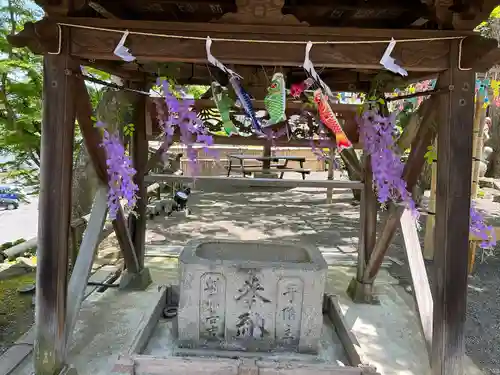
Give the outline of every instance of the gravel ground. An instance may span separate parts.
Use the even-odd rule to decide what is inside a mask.
[[[203,224],[205,235],[214,236],[226,235],[218,228],[211,228],[211,222],[225,220],[226,225],[240,225],[242,230],[246,233],[262,231],[271,236],[285,237],[290,236],[309,237],[326,245],[346,242],[346,246],[350,248],[354,246],[350,238],[357,237],[357,229],[359,222],[359,208],[350,206],[350,194],[340,197],[336,195],[341,202],[344,197],[346,202],[339,204],[338,210],[322,207],[324,196],[319,198],[314,192],[291,194],[287,191],[274,195],[267,192],[254,193],[247,196],[241,206],[224,194],[203,194],[202,201],[195,204],[198,210],[207,209],[212,213],[204,218],[209,222]],[[497,252],[483,262],[478,251],[475,269],[469,280],[468,307],[465,330],[467,355],[488,375],[500,375],[500,310],[500,295],[497,291],[500,284],[500,257]],[[400,261],[401,265],[393,264],[390,269],[391,274],[399,280],[402,285],[411,285],[401,233],[397,233],[388,255]],[[167,238],[169,243],[176,239],[181,242],[194,235],[193,228],[194,223],[179,223],[174,226],[172,220],[158,226],[157,234]],[[500,195],[499,191],[487,190],[486,199],[479,200],[477,205],[485,212],[490,223],[500,226],[500,204],[492,202],[492,195]],[[432,264],[427,264],[431,285],[433,280]],[[152,221],[149,225],[148,236],[156,232]],[[304,228],[304,224],[315,229],[312,233],[308,233],[308,228]],[[424,229],[419,234],[423,246]],[[313,179],[325,179],[320,175],[309,177]],[[425,216],[420,220],[425,224]],[[232,227],[225,231],[235,231]]]
[[[465,324],[466,346],[466,353],[486,375],[500,375],[500,293],[498,292],[500,284],[500,246],[497,245],[493,255],[482,259],[480,250],[476,254],[475,268],[468,281],[467,319]],[[388,271],[405,286],[411,285],[411,278],[406,258],[403,240],[399,230],[389,251],[389,256],[400,260],[404,265],[393,264]],[[498,226],[500,225],[500,204],[492,201],[492,196],[500,194],[500,192],[489,189],[482,189],[487,191],[486,199],[478,200],[477,206],[482,210],[489,223]],[[431,285],[433,284],[434,275],[432,262],[425,262]],[[422,229],[419,233],[422,247],[425,231],[425,215],[421,216]],[[424,199],[424,206],[428,201]]]

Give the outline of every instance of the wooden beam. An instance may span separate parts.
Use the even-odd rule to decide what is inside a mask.
[[[119,4],[109,3],[105,5],[100,1],[92,0],[94,1],[88,1],[88,6],[94,10],[102,16],[107,19],[120,19],[127,18],[128,14],[123,11],[123,7],[120,3],[120,6],[115,6]]]
[[[100,146],[102,139],[98,129],[94,126],[93,115],[93,111],[89,95],[84,81],[80,79],[76,79],[74,90],[75,90],[75,94],[78,98],[76,105],[76,115],[85,146],[99,179],[103,184],[107,185],[108,181],[106,165],[106,159],[105,150]]]
[[[71,190],[75,112],[74,77],[65,73],[71,68],[71,61],[68,55],[61,54],[44,56],[43,103],[43,110],[41,148],[41,162],[38,229],[37,270],[36,284],[37,288],[35,320],[36,334],[33,359],[35,372],[41,375],[55,375],[65,366],[67,287],[69,252],[69,228],[71,216]],[[67,49],[63,43],[63,52]],[[65,38],[70,36],[63,32]]]
[[[438,250],[434,255],[435,280],[432,354],[432,375],[464,375],[463,359],[465,350],[464,335],[464,328],[466,316],[466,308],[468,265],[469,218],[471,185],[472,155],[472,137],[474,106],[475,76],[474,71],[465,71],[458,69],[457,59],[459,47],[458,42],[453,42],[452,49],[451,68],[442,75],[443,84],[455,88],[442,97],[438,136],[438,161],[435,236],[435,245]]]
[[[86,228],[80,248],[71,276],[68,286],[68,308],[66,318],[66,353],[71,342],[71,337],[74,330],[82,301],[83,301],[97,248],[101,240],[101,235],[108,211],[107,200],[107,186],[100,186],[97,191],[93,205],[91,210],[90,219]]]
[[[37,22],[36,34],[46,42],[47,48],[58,48],[58,30],[56,22],[87,27],[83,28],[72,27],[71,54],[80,58],[106,60],[118,60],[113,51],[123,34],[99,30],[95,28],[106,28],[124,31],[198,37],[199,40],[171,38],[167,39],[155,36],[130,34],[127,40],[127,46],[139,62],[153,61],[160,62],[181,62],[206,63],[205,39],[208,35],[213,38],[228,38],[262,40],[286,40],[303,42],[304,44],[282,44],[279,49],[273,43],[252,43],[225,41],[215,41],[212,47],[213,55],[228,64],[299,66],[303,63],[305,44],[309,41],[344,41],[379,40],[385,43],[315,45],[311,53],[311,58],[317,66],[365,69],[380,69],[379,61],[387,46],[385,42],[391,39],[455,37],[465,35],[473,39],[480,39],[471,32],[412,30],[308,27],[300,26],[250,25],[212,23],[139,21],[65,17],[48,19]],[[432,41],[413,43],[398,43],[392,55],[407,71],[438,72],[446,69],[449,55],[449,40],[433,40]]]
[[[168,182],[173,181],[185,184],[194,184],[198,187],[203,185],[213,187],[213,191],[217,191],[217,186],[222,186],[226,187],[231,186],[260,187],[280,187],[287,188],[304,187],[327,188],[352,189],[362,189],[364,183],[357,181],[319,180],[291,180],[277,179],[255,178],[226,177],[222,176],[200,176],[196,177],[158,174],[151,174],[145,177],[145,182]]]
[[[432,344],[433,302],[430,286],[426,270],[415,220],[412,216],[412,212],[399,205],[398,210],[402,210],[402,215],[400,221],[402,233],[413,285],[413,296],[414,296],[422,330],[426,344],[427,350],[430,358]]]
[[[330,105],[333,111],[337,113],[357,113],[360,105],[353,104],[331,103]],[[204,109],[211,108],[216,108],[214,101],[211,99],[197,99],[194,106],[197,111]],[[305,108],[305,103],[298,101],[286,101],[286,108],[289,110],[301,111]],[[255,110],[265,110],[266,108],[264,100],[252,100],[252,105]]]
[[[144,266],[145,243],[146,237],[146,223],[147,189],[144,178],[148,161],[148,143],[146,133],[146,117],[147,113],[146,108],[146,97],[140,94],[134,105],[134,131],[132,137],[131,150],[133,165],[136,171],[134,178],[134,182],[138,187],[138,198],[136,204],[135,211],[136,215],[129,215],[129,227],[139,267],[141,270]],[[143,83],[135,85],[135,88],[139,90],[147,90],[147,86]]]
[[[134,245],[128,229],[126,218],[125,214],[122,207],[120,206],[117,212],[116,219],[112,221],[113,227],[124,258],[125,266],[129,273],[139,273],[140,269],[140,266],[134,249]]]

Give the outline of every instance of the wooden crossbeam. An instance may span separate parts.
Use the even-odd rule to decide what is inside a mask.
[[[358,113],[359,105],[354,104],[333,103],[329,104],[334,112],[343,113]],[[198,111],[202,109],[215,108],[215,102],[211,99],[197,99],[194,106]],[[300,101],[286,101],[286,109],[302,111],[304,107],[304,103]],[[252,105],[255,110],[261,110],[266,109],[265,105],[264,100],[252,100]]]
[[[198,187],[205,185],[210,186],[216,191],[218,185],[226,187],[231,186],[260,187],[280,187],[289,188],[304,187],[327,188],[352,189],[362,189],[364,183],[356,181],[322,180],[284,180],[280,179],[250,178],[227,177],[219,176],[201,176],[197,177],[157,174],[151,174],[145,177],[145,181],[150,182],[169,182],[173,181],[185,184],[194,184]]]
[[[309,27],[300,26],[246,25],[211,23],[195,23],[119,20],[62,17],[41,20],[34,25],[26,24],[34,29],[43,48],[53,51],[57,50],[59,31],[56,22],[65,24],[80,25],[87,28],[72,27],[71,36],[71,54],[75,57],[100,60],[119,60],[113,52],[123,33],[102,31],[102,28],[124,31],[197,37],[199,40],[160,37],[147,35],[128,35],[127,46],[138,61],[207,63],[205,40],[207,35],[213,38],[229,38],[259,40],[285,40],[302,42],[297,44],[281,44],[265,43],[251,43],[239,41],[215,41],[212,47],[213,54],[220,60],[230,64],[299,66],[303,63],[305,46],[308,41],[382,41],[382,43],[342,44],[331,45],[325,44],[316,44],[311,52],[311,58],[317,66],[365,69],[380,69],[380,60],[391,38],[400,39],[454,37],[466,35],[474,41],[481,38],[471,32],[411,30]],[[415,43],[397,43],[393,55],[407,71],[436,72],[445,70],[448,66],[450,40],[434,40]]]

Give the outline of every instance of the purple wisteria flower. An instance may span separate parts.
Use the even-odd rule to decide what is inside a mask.
[[[358,120],[360,127],[360,138],[363,144],[365,152],[371,156],[371,163],[373,174],[373,181],[377,194],[379,202],[383,204],[391,201],[396,202],[400,200],[404,202],[416,218],[418,217],[418,212],[411,196],[407,190],[406,183],[402,177],[404,166],[399,153],[395,145],[394,135],[396,131],[395,122],[395,114],[385,117],[374,111],[366,110]]]
[[[135,206],[137,198],[136,194],[138,190],[138,186],[133,182],[133,178],[136,173],[129,156],[128,156],[117,132],[110,134],[102,122],[98,122],[96,126],[102,129],[102,142],[101,146],[105,149],[107,159],[106,161],[109,187],[108,196],[109,217],[113,220],[116,216],[121,200],[126,200],[125,205],[131,209]]]
[[[483,215],[476,209],[474,202],[472,202],[470,209],[470,233],[475,235],[481,239],[480,247],[482,248],[489,249],[494,248],[496,244],[496,240],[495,231],[493,230],[493,226],[485,224]]]
[[[219,155],[213,150],[209,148],[213,143],[213,137],[209,134],[203,123],[198,117],[194,109],[195,100],[187,98],[178,99],[171,89],[169,82],[165,80],[157,83],[162,87],[168,112],[163,111],[160,105],[157,102],[157,110],[159,123],[165,138],[165,142],[170,143],[173,137],[176,128],[179,130],[181,143],[186,146],[186,152],[188,159],[188,166],[191,175],[198,175],[200,171],[197,153],[193,146],[194,143],[201,143],[203,150],[206,154],[218,159]],[[183,96],[185,95],[181,88],[177,88],[176,92]]]

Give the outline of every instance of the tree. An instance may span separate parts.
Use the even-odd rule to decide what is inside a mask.
[[[12,175],[30,180],[35,178],[40,163],[41,107],[42,77],[42,58],[33,54],[26,49],[13,48],[7,41],[7,35],[13,34],[21,29],[25,22],[34,21],[43,14],[30,2],[22,0],[8,0],[0,9],[0,148],[0,154],[12,156],[12,160],[6,163]]]

